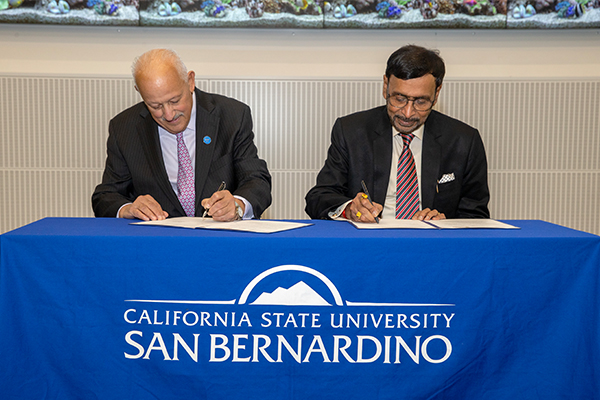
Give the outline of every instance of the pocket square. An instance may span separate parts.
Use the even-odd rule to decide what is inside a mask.
[[[455,177],[454,173],[448,173],[450,174],[445,174],[438,180],[438,184],[441,184],[453,181],[454,179],[455,181]]]

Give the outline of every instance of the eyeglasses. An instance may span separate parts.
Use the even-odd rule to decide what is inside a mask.
[[[409,102],[413,102],[413,108],[418,111],[429,111],[433,106],[433,101],[423,98],[412,98],[406,97],[402,95],[388,95],[387,99],[392,107],[400,109],[404,108]]]

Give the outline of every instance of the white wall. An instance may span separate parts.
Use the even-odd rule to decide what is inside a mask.
[[[322,29],[316,30],[169,28],[51,26],[0,24],[0,74],[125,76],[129,74],[129,67],[134,56],[154,47],[171,47],[178,51],[190,69],[195,70],[198,76],[213,78],[370,78],[382,76],[387,56],[395,49],[406,43],[414,43],[439,49],[446,62],[448,78],[587,78],[600,76],[600,30],[344,30]]]
[[[257,144],[273,175],[273,205],[268,211],[268,218],[305,218],[303,196],[311,186],[325,156],[331,125],[337,116],[381,104],[380,81],[388,55],[403,44],[414,43],[439,49],[447,64],[447,79],[439,104],[439,109],[480,129],[490,161],[491,215],[499,219],[542,219],[600,235],[600,220],[595,217],[600,184],[600,30],[412,30],[408,31],[204,29],[83,27],[0,24],[0,233],[46,216],[91,216],[90,195],[100,178],[103,167],[108,120],[138,99],[128,74],[132,58],[153,47],[172,47],[178,51],[203,88],[240,99],[252,106]]]

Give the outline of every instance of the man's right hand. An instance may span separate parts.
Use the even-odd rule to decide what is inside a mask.
[[[168,213],[162,210],[162,208],[158,202],[150,195],[140,195],[133,203],[123,206],[120,211],[118,217],[131,219],[136,218],[146,221],[151,220],[163,220],[168,217]]]
[[[345,214],[346,218],[354,221],[367,222],[375,222],[375,217],[379,215],[382,211],[384,207],[377,203],[371,204],[365,193],[359,192],[351,202],[345,207]]]

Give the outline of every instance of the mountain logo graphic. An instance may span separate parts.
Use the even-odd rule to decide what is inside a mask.
[[[285,305],[290,306],[294,305],[315,306],[331,306],[328,302],[308,285],[301,280],[287,289],[279,287],[270,293],[263,293],[253,302],[249,305]],[[318,271],[308,267],[299,265],[283,265],[271,268],[263,272],[253,279],[246,287],[238,300],[238,304],[245,304],[256,285],[264,279],[274,274],[287,271],[296,271],[305,273],[314,276],[323,282],[332,294],[336,305],[343,306],[343,302],[340,293],[333,283],[324,275]]]
[[[250,305],[285,305],[292,306],[296,305],[309,306],[329,306],[330,304],[326,301],[316,292],[312,288],[302,281],[300,281],[288,289],[279,287],[271,293],[263,293]]]
[[[270,276],[281,272],[292,271],[304,273],[315,277],[321,281],[329,291],[336,306],[376,306],[396,307],[419,306],[452,307],[456,304],[405,303],[358,302],[344,301],[336,287],[330,279],[320,272],[312,268],[300,265],[280,265],[264,271],[257,276],[247,285],[238,299],[228,300],[166,300],[144,299],[129,299],[124,302],[179,304],[233,305],[244,305],[257,306],[261,305],[278,306],[334,306],[301,279],[288,288],[278,287],[270,292],[262,292],[253,302],[247,303],[251,293],[262,280]]]

